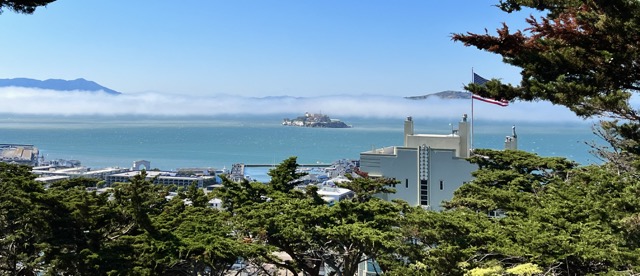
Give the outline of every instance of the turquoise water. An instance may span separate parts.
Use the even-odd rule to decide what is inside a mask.
[[[286,127],[281,125],[282,117],[237,117],[215,118],[195,117],[185,118],[69,117],[11,117],[6,115],[0,118],[0,143],[12,143],[33,144],[38,147],[46,159],[78,159],[83,165],[95,168],[114,166],[129,167],[133,161],[143,159],[151,161],[151,167],[169,170],[181,167],[229,167],[234,163],[261,164],[276,164],[289,156],[298,156],[298,162],[303,164],[330,163],[341,158],[358,159],[360,152],[386,146],[403,145],[403,118],[389,119],[341,118],[355,127],[348,129],[325,129]],[[519,138],[519,149],[547,156],[563,156],[583,164],[598,162],[589,152],[589,147],[583,142],[597,139],[588,123],[545,124],[521,123],[515,122]],[[474,142],[476,148],[502,149],[505,136],[510,135],[512,122],[476,122]],[[450,133],[450,123],[457,126],[457,120],[434,120],[415,118],[415,133]]]

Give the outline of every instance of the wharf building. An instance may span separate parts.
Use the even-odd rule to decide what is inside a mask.
[[[360,153],[360,170],[372,177],[381,177],[393,179],[399,182],[392,187],[396,189],[396,194],[383,194],[379,196],[386,200],[402,199],[412,206],[421,206],[426,209],[441,210],[442,202],[451,199],[455,190],[465,183],[472,180],[471,174],[478,167],[465,159],[471,156],[471,126],[465,113],[458,125],[458,129],[453,131],[449,134],[414,134],[414,122],[410,116],[404,121],[404,145],[386,147]],[[505,140],[505,148],[517,149],[517,139],[514,126],[513,135]]]
[[[217,183],[215,176],[178,176],[175,172],[159,171],[146,171],[146,180],[152,181],[154,184],[173,185],[181,187],[187,187],[196,182],[198,188],[203,188]],[[141,173],[141,171],[129,171],[126,172],[110,175],[106,177],[106,185],[110,186],[116,183],[125,183],[129,182],[131,178]]]
[[[46,183],[51,183],[67,179],[80,177],[104,180],[105,186],[110,186],[117,182],[129,182],[130,178],[136,175],[140,174],[141,170],[146,169],[147,175],[147,180],[152,180],[154,184],[160,184],[182,186],[188,186],[195,182],[201,188],[212,185],[217,184],[216,171],[211,168],[184,168],[177,171],[149,171],[150,162],[145,160],[134,161],[132,168],[123,168],[117,167],[105,168],[93,170],[87,167],[81,166],[79,161],[55,160],[49,162],[43,166],[33,167],[31,172],[39,176],[34,180]]]
[[[152,181],[154,184],[173,185],[181,187],[187,187],[196,182],[197,188],[205,188],[215,184],[218,182],[213,169],[209,168],[186,168],[184,169],[180,169],[176,172],[166,171],[146,170],[146,180]],[[106,185],[110,186],[116,183],[125,183],[129,182],[131,178],[141,173],[141,171],[150,167],[150,162],[145,160],[134,161],[133,167],[129,171],[107,175],[105,179]]]
[[[39,161],[39,152],[38,148],[33,145],[15,144],[0,144],[0,162],[19,164],[23,165],[36,166]]]
[[[57,168],[38,167],[34,167],[31,172],[39,176],[34,180],[46,183],[51,183],[62,180],[67,179],[80,177],[97,179],[104,180],[109,176],[113,174],[122,173],[128,171],[128,169],[124,168],[115,167],[92,170],[86,167]]]
[[[93,170],[91,168],[82,166],[80,161],[76,160],[68,160],[58,159],[48,161],[40,160],[40,165],[32,168],[32,173],[39,176],[34,180],[45,183],[51,183],[67,179],[80,177],[104,180],[109,175],[129,171],[125,168],[115,167],[104,168]]]

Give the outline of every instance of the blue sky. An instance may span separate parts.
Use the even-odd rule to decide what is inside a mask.
[[[498,0],[461,0],[439,1],[417,0],[380,1],[376,0],[270,1],[265,0],[193,1],[108,0],[100,1],[58,0],[28,16],[7,11],[0,15],[1,55],[0,78],[26,77],[40,79],[56,78],[65,79],[85,78],[124,93],[164,93],[204,97],[218,95],[257,97],[285,95],[307,97],[327,95],[371,95],[404,96],[419,95],[448,90],[462,90],[462,85],[470,80],[472,68],[486,78],[500,78],[508,82],[518,82],[519,70],[502,63],[501,57],[463,46],[450,40],[451,33],[466,32],[483,32],[486,27],[493,34],[503,21],[514,27],[524,27],[524,19],[530,11],[509,15],[494,7]]]

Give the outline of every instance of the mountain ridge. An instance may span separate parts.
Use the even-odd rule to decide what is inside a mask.
[[[93,81],[87,80],[83,78],[72,80],[54,79],[40,80],[28,78],[13,78],[11,79],[0,79],[0,87],[19,87],[32,88],[47,89],[59,91],[77,91],[75,90],[94,92],[103,91],[108,94],[117,95],[122,94],[119,92],[103,86]]]
[[[410,96],[404,97],[405,99],[416,100],[423,100],[435,97],[442,99],[470,99],[471,97],[471,93],[467,92],[460,91],[446,90],[447,91],[443,91],[435,93],[418,96]]]

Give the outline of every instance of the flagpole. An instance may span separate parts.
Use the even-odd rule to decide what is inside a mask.
[[[472,93],[471,98],[471,140],[471,149],[472,153],[474,149],[474,143],[473,145],[474,139],[474,103],[473,92],[469,91]],[[472,66],[472,74],[471,83],[475,82],[474,81],[474,71]]]

